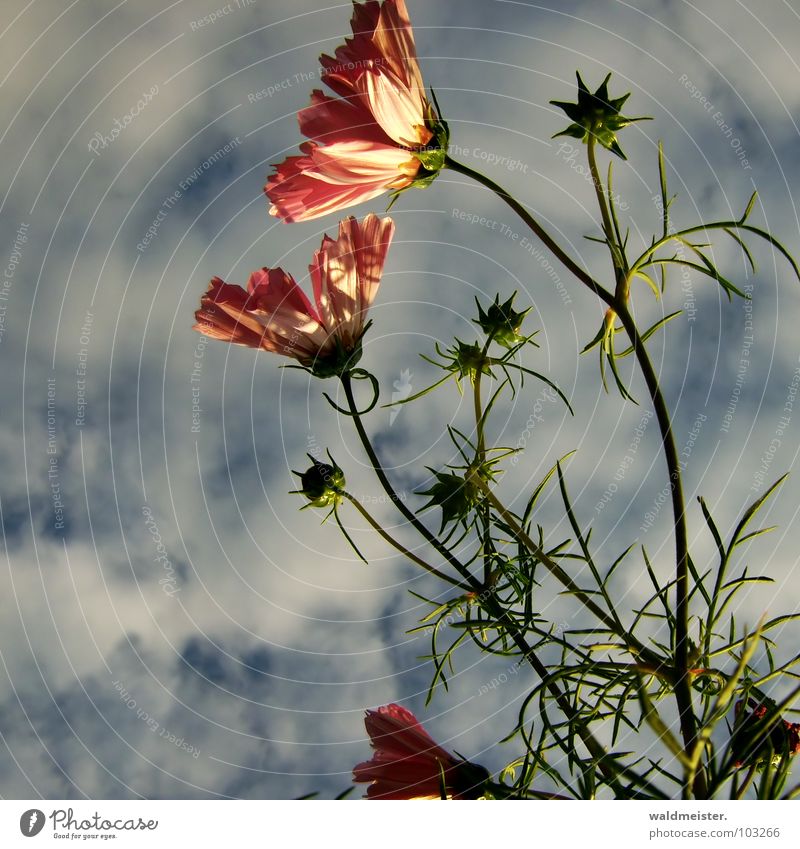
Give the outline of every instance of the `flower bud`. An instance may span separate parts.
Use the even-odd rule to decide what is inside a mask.
[[[553,100],[549,102],[562,109],[573,122],[564,130],[556,134],[552,137],[567,136],[580,139],[586,142],[591,138],[622,158],[627,159],[616,139],[616,132],[632,123],[651,119],[647,117],[628,118],[620,114],[620,109],[628,98],[630,93],[614,99],[609,98],[608,87],[610,72],[595,93],[590,93],[578,72],[578,100],[576,104]]]
[[[309,455],[313,465],[303,473],[293,472],[301,479],[301,489],[293,492],[302,493],[310,502],[308,506],[319,507],[323,508],[336,506],[341,499],[346,482],[343,471],[332,461],[333,465],[322,463]]]
[[[478,343],[469,344],[456,339],[456,346],[451,349],[453,364],[451,370],[459,372],[459,378],[468,376],[473,380],[478,373],[491,374],[487,357]]]
[[[451,522],[466,521],[469,514],[480,500],[481,492],[476,484],[457,474],[450,472],[434,472],[437,481],[428,491],[416,491],[421,495],[430,496],[430,501],[422,507],[422,511],[435,505],[442,508],[442,521],[440,532]]]
[[[487,335],[494,341],[506,348],[511,348],[524,341],[525,337],[519,333],[522,323],[530,308],[520,312],[513,310],[512,305],[516,292],[505,303],[500,304],[498,295],[485,313],[477,299],[478,319],[475,321]]]

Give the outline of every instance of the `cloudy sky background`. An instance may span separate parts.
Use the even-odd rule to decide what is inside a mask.
[[[449,596],[369,534],[355,515],[344,514],[370,564],[358,563],[336,529],[301,507],[290,470],[306,467],[305,452],[329,449],[346,472],[350,491],[369,498],[380,494],[347,421],[337,419],[320,394],[325,387],[273,357],[204,340],[190,329],[198,300],[212,274],[242,284],[254,267],[281,265],[303,281],[311,254],[337,217],[288,226],[269,217],[261,188],[269,166],[294,151],[299,141],[295,115],[318,82],[318,54],[332,51],[349,31],[350,5],[311,1],[234,3],[212,24],[197,21],[225,6],[217,2],[11,2],[0,38],[2,193],[0,504],[4,537],[0,631],[0,794],[4,797],[213,797],[290,798],[316,790],[330,796],[349,786],[351,765],[368,757],[362,710],[396,700],[412,708],[440,742],[495,770],[518,754],[511,745],[499,746],[533,677],[504,660],[461,651],[451,689],[424,709],[427,641],[408,634],[425,611],[408,591]],[[474,0],[408,3],[424,75],[436,91],[463,161],[508,186],[603,280],[610,270],[604,249],[582,237],[599,232],[590,185],[552,135],[566,124],[549,99],[574,100],[576,68],[592,86],[612,70],[611,93],[633,92],[625,112],[656,118],[625,131],[621,140],[630,163],[615,162],[616,186],[635,242],[658,230],[656,143],[663,138],[679,227],[703,216],[738,217],[754,187],[761,196],[752,218],[800,253],[800,227],[794,197],[799,164],[800,16],[793,3]],[[668,505],[641,531],[666,480],[654,421],[649,423],[623,484],[601,511],[597,509],[647,408],[642,380],[632,378],[641,409],[601,390],[596,357],[576,354],[598,329],[603,310],[553,261],[551,270],[508,234],[527,235],[508,209],[481,187],[446,172],[430,190],[407,192],[391,211],[398,225],[363,355],[388,402],[396,381],[421,390],[437,373],[417,355],[470,335],[475,301],[518,292],[542,347],[528,362],[559,383],[576,408],[572,419],[559,404],[535,402],[542,388],[533,383],[499,417],[492,438],[516,446],[534,409],[543,419],[526,435],[524,458],[503,477],[503,498],[516,505],[560,455],[578,449],[566,468],[577,509],[608,562],[638,537],[666,580],[672,556]],[[702,493],[725,531],[761,491],[765,452],[768,483],[794,466],[800,446],[800,409],[780,425],[799,358],[800,285],[769,248],[753,243],[760,272],[752,278],[732,243],[720,241],[713,255],[734,280],[753,287],[752,342],[747,369],[739,373],[748,315],[706,279],[673,282],[662,305],[643,286],[634,296],[641,327],[672,310],[691,307],[650,345],[674,418],[679,449],[703,415],[685,475],[693,556],[711,566],[713,553],[694,498]],[[426,465],[438,467],[452,457],[444,426],[470,423],[470,405],[449,385],[422,404],[372,412],[367,423],[399,489],[416,508]],[[777,579],[739,603],[742,622],[795,610],[799,479],[790,479],[762,521],[781,527],[743,553],[740,563]],[[641,562],[633,557],[614,588],[628,610],[648,595]],[[554,541],[569,535],[554,496],[538,515]],[[90,147],[153,90],[152,99],[113,141]],[[556,623],[579,624],[560,601],[546,609]],[[788,657],[798,633],[789,627],[778,637]],[[460,212],[499,222],[495,229],[461,220]],[[369,506],[387,524],[398,519],[384,503]],[[736,390],[738,400],[729,428],[722,418]],[[85,389],[85,420],[77,425],[79,390]],[[169,564],[159,560],[153,532],[160,534]],[[227,145],[229,150],[204,171],[201,164]],[[480,695],[503,672],[509,683]],[[381,199],[353,212],[384,210]],[[193,419],[193,387],[203,412]]]

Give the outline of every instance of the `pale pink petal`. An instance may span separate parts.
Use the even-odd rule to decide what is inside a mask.
[[[371,783],[366,796],[371,799],[384,799],[441,798],[443,777],[445,793],[449,798],[464,798],[480,786],[482,772],[474,773],[475,768],[439,747],[425,731],[412,713],[399,705],[391,704],[366,712],[365,725],[375,752],[371,760],[357,764],[354,768],[354,782]]]
[[[307,315],[318,321],[318,317],[310,301],[301,288],[297,285],[292,276],[280,268],[269,268],[265,267],[252,273],[248,280],[247,290],[252,300],[252,304],[265,311],[273,311],[280,308],[292,309],[300,314]]]
[[[318,310],[323,323],[330,329],[334,328],[346,347],[352,346],[361,335],[368,311],[377,291],[390,242],[394,231],[394,224],[390,218],[380,218],[370,213],[360,224],[353,216],[340,221],[338,238],[334,241],[326,236],[309,269]]]
[[[389,749],[408,755],[425,753],[449,762],[454,760],[453,756],[437,745],[410,711],[397,704],[380,707],[377,711],[366,711],[365,726],[373,744],[378,749]]]
[[[384,64],[385,60],[378,47],[374,44],[373,37],[380,15],[380,4],[375,0],[370,0],[364,4],[355,3],[351,26],[354,35],[336,49],[334,57],[323,54],[320,58],[320,64],[326,71],[322,77],[323,82],[338,94],[346,97],[355,92],[357,79],[370,63]]]
[[[424,88],[421,72],[419,68],[412,27],[404,0],[385,0],[380,12],[379,19],[374,29],[373,42],[382,55],[390,61],[392,67],[410,88],[422,92]]]
[[[338,210],[353,206],[383,194],[386,190],[383,183],[346,185],[323,182],[311,169],[312,165],[301,165],[293,172],[287,168],[271,178],[266,187],[267,194],[272,202],[269,211],[271,215],[278,217],[289,223],[314,219]],[[305,159],[299,157],[291,159]]]
[[[315,170],[320,178],[332,183],[351,183],[357,180],[367,182],[383,181],[385,186],[394,187],[394,183],[414,178],[419,168],[419,162],[407,151],[395,146],[381,145],[360,140],[355,140],[321,147],[317,146],[312,149],[311,156]]]
[[[425,127],[425,103],[420,90],[408,88],[400,82],[393,72],[382,69],[375,69],[364,74],[359,81],[359,85],[369,101],[370,109],[379,125],[397,144],[413,148],[426,144],[432,137],[432,133]]]
[[[309,268],[317,307],[323,322],[330,329],[335,328],[345,347],[351,348],[361,331],[360,310],[357,299],[358,283],[355,253],[347,224],[344,220],[340,224],[339,237],[335,242],[326,237],[320,250],[315,253],[313,261]],[[346,219],[347,223],[355,219]]]
[[[252,306],[267,317],[265,324],[265,339],[271,343],[271,350],[305,360],[333,346],[328,331],[324,327],[307,297],[290,275],[279,269],[264,268],[251,275],[248,285]]]
[[[306,155],[286,159],[269,178],[264,190],[272,202],[270,213],[289,222],[308,220],[372,199],[390,189],[406,187],[412,181],[420,164],[399,148],[378,146],[360,142],[342,143],[323,148],[309,142],[300,147]]]
[[[352,236],[356,257],[360,292],[359,297],[360,308],[364,314],[374,300],[382,275],[387,255],[395,230],[394,221],[388,217],[380,217],[369,213],[355,229]]]
[[[196,314],[196,330],[217,339],[256,348],[260,348],[295,358],[308,365],[320,353],[324,354],[332,348],[334,342],[320,322],[308,299],[290,276],[281,270],[264,268],[251,275],[247,291],[238,285],[225,284],[220,278],[214,278],[201,301],[201,307]]]

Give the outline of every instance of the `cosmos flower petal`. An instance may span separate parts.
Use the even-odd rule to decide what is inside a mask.
[[[272,200],[271,214],[290,222],[309,220],[371,199],[391,189],[402,188],[410,184],[419,164],[406,150],[384,145],[373,145],[360,141],[349,141],[322,147],[310,142],[302,146],[305,156],[287,158],[270,177],[266,187],[267,193]]]

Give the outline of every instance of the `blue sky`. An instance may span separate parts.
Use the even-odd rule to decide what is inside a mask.
[[[369,565],[356,561],[340,535],[288,494],[307,451],[331,449],[353,490],[368,499],[379,495],[348,422],[336,419],[320,395],[324,387],[266,355],[203,340],[190,329],[200,296],[213,274],[241,284],[256,267],[281,265],[302,281],[312,252],[337,225],[337,216],[289,226],[270,218],[261,188],[270,166],[295,150],[299,140],[295,116],[319,81],[318,54],[332,51],[348,32],[349,4],[274,2],[15,2],[1,36],[2,222],[0,500],[4,536],[0,633],[0,794],[4,797],[292,797],[318,790],[329,796],[349,786],[351,765],[367,757],[362,710],[394,700],[411,707],[440,742],[496,770],[517,753],[495,742],[507,733],[531,678],[525,669],[483,696],[480,689],[510,668],[507,660],[461,651],[451,689],[424,709],[427,643],[409,633],[423,612],[409,592],[443,592],[348,517]],[[603,280],[610,270],[601,247],[583,238],[598,231],[590,186],[569,149],[550,137],[566,123],[549,99],[573,100],[576,68],[592,86],[612,71],[611,93],[632,92],[626,112],[655,118],[623,133],[629,163],[615,162],[616,186],[633,240],[644,242],[658,228],[656,144],[664,143],[677,223],[737,215],[757,187],[756,219],[798,253],[800,242],[797,207],[800,17],[789,2],[566,2],[409,0],[423,74],[436,91],[461,159],[509,187]],[[645,411],[601,391],[596,358],[577,353],[597,330],[603,311],[554,260],[508,236],[524,227],[487,191],[447,172],[429,190],[406,192],[392,210],[397,228],[363,356],[387,398],[397,380],[418,390],[436,375],[418,356],[469,332],[475,301],[516,291],[542,346],[530,363],[562,386],[577,415],[546,402],[521,459],[502,480],[505,500],[520,500],[557,457],[577,448],[567,470],[578,510],[608,557],[639,538],[662,574],[668,575],[672,546],[666,507],[644,528],[665,481],[652,421],[619,490],[598,510]],[[714,257],[753,293],[752,314],[702,279],[674,279],[662,305],[643,288],[636,294],[637,316],[644,327],[666,311],[685,310],[650,347],[675,416],[678,447],[692,446],[685,474],[693,556],[710,564],[711,544],[693,498],[702,493],[725,530],[768,482],[794,467],[800,446],[799,409],[782,425],[798,362],[799,284],[772,251],[756,245],[759,272],[750,278],[732,243],[718,243]],[[426,471],[450,459],[444,426],[469,419],[469,405],[449,386],[422,405],[373,412],[367,422],[400,490],[412,501]],[[800,481],[790,479],[764,521],[780,528],[742,555],[752,568],[777,580],[740,600],[740,619],[787,612],[794,586]],[[541,389],[532,385],[505,412],[494,437],[517,444]],[[616,590],[633,607],[648,591],[633,560]],[[546,500],[540,517],[555,538],[568,536],[555,498]],[[548,609],[557,623],[571,612],[560,602]],[[464,220],[475,213],[499,224],[493,229]],[[374,514],[393,524],[390,507],[377,501]],[[353,213],[385,210],[381,198]],[[798,635],[786,628],[787,653]]]

